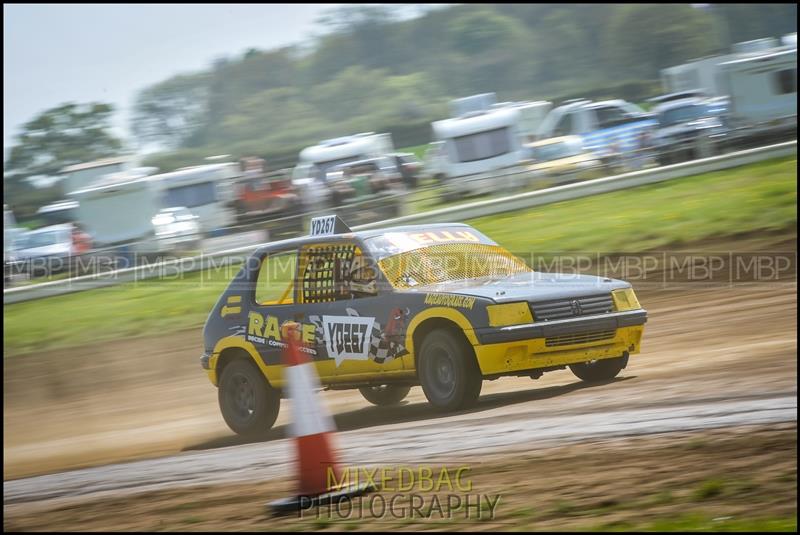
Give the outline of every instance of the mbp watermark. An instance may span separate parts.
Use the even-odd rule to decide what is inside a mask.
[[[320,506],[312,506],[312,499],[301,499],[298,517],[303,518],[342,520],[429,520],[482,521],[496,519],[501,494],[477,492],[474,487],[468,466],[443,467],[418,466],[414,467],[401,466],[376,468],[346,468],[337,475],[332,469],[328,471],[328,488],[338,488],[352,484],[367,483],[377,486],[377,493],[352,497],[344,496]]]

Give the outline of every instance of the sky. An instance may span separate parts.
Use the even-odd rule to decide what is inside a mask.
[[[273,4],[269,5],[231,4],[157,5],[63,4],[15,5],[3,4],[4,43],[4,153],[8,149],[18,128],[44,110],[69,101],[78,102],[102,101],[112,103],[117,110],[114,118],[115,134],[127,137],[129,112],[137,91],[177,74],[205,69],[218,57],[240,55],[249,48],[268,49],[305,42],[324,30],[314,22],[323,12],[340,4]]]

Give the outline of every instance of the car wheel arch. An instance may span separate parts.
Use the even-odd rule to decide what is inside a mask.
[[[270,374],[268,369],[251,343],[237,337],[226,337],[219,341],[214,349],[214,354],[219,355],[213,363],[217,380],[221,377],[225,367],[233,361],[239,358],[248,359],[252,361],[261,372],[268,386],[274,387],[278,386],[271,380],[270,375],[273,375],[272,379],[280,379],[274,373]]]
[[[225,367],[235,360],[240,359],[252,359],[252,356],[244,348],[238,347],[230,347],[221,351],[216,363],[216,371],[217,377],[222,377]]]
[[[430,333],[438,329],[445,329],[464,339],[466,347],[473,348],[472,344],[462,328],[454,321],[450,319],[439,317],[432,317],[422,321],[414,330],[412,334],[414,363],[415,370],[418,370],[418,361],[423,341]],[[467,357],[478,360],[473,349]]]

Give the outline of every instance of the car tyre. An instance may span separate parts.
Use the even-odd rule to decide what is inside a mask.
[[[615,358],[598,360],[575,364],[569,366],[574,375],[586,382],[597,382],[610,380],[614,378],[627,366],[628,360],[628,355],[627,354]]]
[[[265,434],[274,424],[278,416],[280,405],[280,392],[270,386],[257,366],[249,359],[240,358],[229,363],[224,369],[219,382],[218,399],[223,418],[228,426],[237,434],[247,437],[259,437]]]
[[[408,395],[411,387],[406,385],[378,385],[374,386],[360,387],[359,390],[364,398],[371,403],[378,406],[389,406],[398,404]]]
[[[436,407],[448,411],[462,409],[474,405],[480,394],[482,383],[482,376],[469,344],[460,336],[447,329],[436,329],[428,334],[421,344],[418,362],[418,373],[423,392],[430,403]]]

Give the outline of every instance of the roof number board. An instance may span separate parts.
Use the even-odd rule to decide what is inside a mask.
[[[344,222],[335,215],[330,215],[328,216],[324,216],[312,218],[310,224],[311,236],[323,236],[350,232],[350,230]]]

